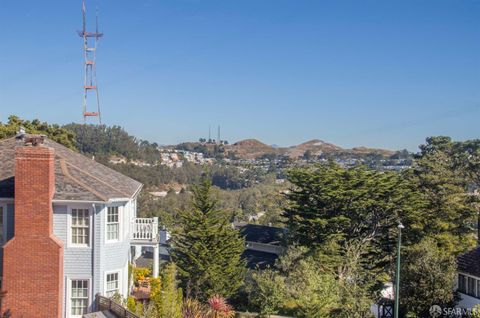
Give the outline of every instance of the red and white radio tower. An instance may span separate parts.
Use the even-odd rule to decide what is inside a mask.
[[[86,13],[86,7],[85,0],[83,0],[82,3],[83,25],[83,29],[77,33],[83,38],[84,46],[84,85],[83,108],[84,123],[86,123],[88,117],[97,117],[100,124],[101,124],[100,104],[96,75],[96,54],[98,41],[104,34],[98,32],[98,14],[96,18],[96,32],[87,32]],[[95,111],[89,111],[87,100],[89,96],[95,93],[97,110]]]

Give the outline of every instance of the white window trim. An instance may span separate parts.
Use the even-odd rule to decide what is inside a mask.
[[[4,245],[7,241],[8,233],[8,224],[7,226],[8,218],[7,216],[8,212],[8,208],[6,203],[0,203],[0,207],[2,207],[3,211],[3,216],[2,214],[3,219],[2,220],[3,239],[4,240],[0,241],[0,247]]]
[[[66,317],[71,318],[82,318],[83,315],[72,315],[71,312],[71,293],[72,281],[75,280],[84,280],[88,281],[88,291],[87,312],[89,312],[92,301],[92,289],[91,278],[89,277],[73,277],[67,279],[67,304]]]
[[[69,205],[67,209],[67,247],[78,248],[86,248],[90,249],[92,245],[93,223],[93,218],[92,207],[88,205]],[[89,212],[89,244],[76,244],[72,243],[72,209],[87,209]]]
[[[123,296],[122,276],[123,270],[121,269],[115,269],[117,270],[105,271],[104,274],[104,282],[103,295],[108,298],[107,293],[107,278],[108,274],[118,274],[118,293]]]
[[[105,224],[104,228],[105,238],[105,242],[106,244],[113,243],[117,243],[122,241],[123,229],[123,221],[122,217],[124,216],[124,209],[122,205],[109,205],[105,206]],[[118,238],[113,240],[109,240],[108,237],[108,208],[111,207],[118,207],[118,219],[119,229]]]

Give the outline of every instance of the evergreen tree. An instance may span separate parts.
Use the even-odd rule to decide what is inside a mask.
[[[337,251],[343,253],[342,248],[346,243],[354,241],[369,248],[370,252],[364,255],[369,260],[363,263],[372,269],[380,271],[386,269],[393,254],[394,232],[398,220],[411,213],[422,203],[418,196],[408,183],[397,172],[379,172],[360,167],[345,169],[334,163],[330,163],[326,165],[318,165],[293,169],[289,173],[289,179],[293,186],[287,197],[289,204],[285,214],[287,219],[286,224],[290,231],[290,240],[294,243],[312,248],[321,248],[328,254],[327,248],[336,244],[341,248]]]
[[[192,296],[204,300],[213,295],[218,294],[229,297],[242,285],[245,265],[241,258],[244,248],[244,241],[239,232],[231,227],[227,213],[217,209],[217,201],[212,194],[211,181],[204,177],[200,183],[193,187],[193,201],[192,208],[179,213],[179,222],[178,230],[173,233],[172,258],[177,265],[182,283],[188,296]]]
[[[446,254],[438,245],[434,239],[426,238],[419,243],[408,247],[401,253],[403,254],[401,274],[402,279],[400,284],[401,304],[408,313],[412,313],[419,317],[429,317],[428,311],[431,305],[436,304],[442,307],[453,307],[455,298],[454,291],[454,282],[456,274],[456,263],[454,257]]]
[[[408,215],[406,221],[407,233],[414,243],[418,243],[425,237],[433,238],[446,253],[457,255],[470,249],[475,246],[475,229],[478,213],[477,209],[478,197],[469,194],[468,189],[470,182],[466,176],[471,169],[468,162],[458,160],[465,157],[454,144],[449,137],[429,137],[425,144],[420,146],[420,153],[416,156],[413,168],[405,173],[406,176],[421,195],[424,202],[423,207]]]

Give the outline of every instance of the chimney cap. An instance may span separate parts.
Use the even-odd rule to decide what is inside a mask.
[[[23,137],[25,147],[26,146],[39,146],[43,145],[46,137],[45,135],[27,135]]]

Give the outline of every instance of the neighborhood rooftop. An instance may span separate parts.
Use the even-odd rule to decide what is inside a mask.
[[[480,247],[477,247],[477,248],[473,250],[459,256],[458,255],[457,261],[458,267],[458,271],[462,273],[468,274],[473,276],[480,277]]]
[[[89,201],[98,201],[107,202],[114,199],[132,198],[138,193],[142,186],[142,184],[74,151],[73,151],[58,143],[45,138],[44,146],[53,148],[55,151],[55,191],[54,200]],[[13,137],[8,139],[0,140],[0,198],[14,198],[14,177],[15,147],[24,145],[22,138]]]
[[[250,224],[245,225],[240,227],[241,234],[245,237],[246,242],[254,242],[258,243],[276,245],[280,245],[284,238],[286,229],[276,227],[260,225]]]

